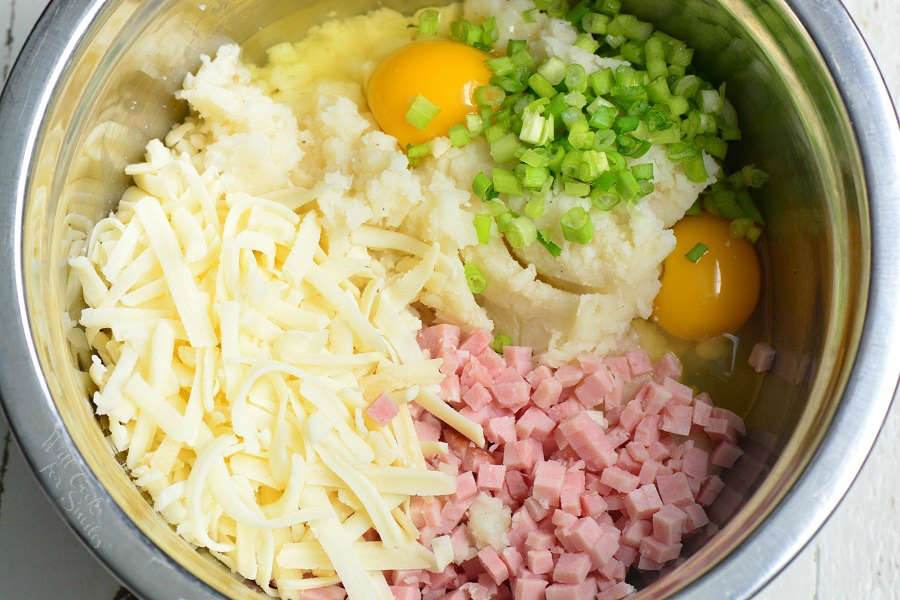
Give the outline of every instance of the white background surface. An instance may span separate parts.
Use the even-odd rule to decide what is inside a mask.
[[[900,598],[900,478],[897,471],[897,458],[900,454],[900,407],[891,416],[871,457],[845,501],[822,531],[786,571],[757,596],[757,600],[876,600]],[[38,600],[62,598],[69,600],[121,600],[131,597],[91,556],[65,527],[39,489],[14,441],[10,439],[5,422],[0,416],[0,600]],[[866,37],[885,74],[894,97],[900,99],[900,0],[846,0],[846,5]],[[0,68],[4,80],[11,64],[47,1],[43,0],[0,0],[0,32],[6,31],[4,46],[0,50]]]

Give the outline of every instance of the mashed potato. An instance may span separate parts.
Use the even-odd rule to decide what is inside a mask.
[[[635,205],[621,205],[608,213],[591,209],[589,200],[557,194],[547,199],[547,210],[537,226],[556,231],[553,241],[562,247],[562,255],[555,259],[538,244],[512,252],[496,235],[489,245],[478,245],[472,223],[474,215],[484,210],[470,191],[474,175],[493,166],[486,144],[481,138],[459,150],[443,138],[434,143],[434,156],[411,171],[406,168],[406,158],[393,139],[377,131],[364,99],[367,80],[378,60],[412,38],[413,20],[386,9],[313,29],[303,41],[271,48],[267,65],[255,71],[254,83],[291,107],[309,137],[304,146],[309,148],[297,175],[319,200],[320,207],[331,219],[343,219],[350,228],[375,218],[379,224],[394,227],[424,241],[440,243],[444,252],[477,264],[489,282],[478,307],[468,290],[456,287],[457,297],[429,295],[423,299],[441,319],[468,327],[484,327],[510,336],[516,342],[543,351],[541,359],[553,365],[564,364],[585,350],[603,353],[632,344],[631,321],[651,316],[652,303],[659,290],[659,266],[676,245],[670,227],[680,219],[710,181],[695,184],[656,147],[639,161],[653,163],[655,191]],[[538,14],[534,23],[525,23],[520,14],[532,6],[528,0],[469,0],[461,7],[467,18],[497,17],[501,46],[509,39],[529,40],[540,60],[551,55],[595,69],[623,64],[572,46],[577,32],[568,22]],[[553,227],[565,211],[577,205],[591,210],[596,232],[590,245],[570,244]],[[325,56],[334,56],[335,69],[321,67]],[[448,23],[460,8],[450,7],[441,22]],[[706,156],[707,172],[717,174],[716,162]]]

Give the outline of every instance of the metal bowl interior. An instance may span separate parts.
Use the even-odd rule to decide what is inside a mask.
[[[898,279],[886,260],[897,248],[874,246],[868,193],[891,191],[886,182],[874,179],[865,133],[854,129],[834,73],[841,60],[823,58],[801,18],[814,25],[813,10],[824,11],[825,24],[810,28],[823,36],[851,24],[836,1],[794,3],[796,12],[781,0],[631,0],[626,7],[698,48],[697,61],[712,78],[726,83],[743,125],[742,156],[772,174],[763,202],[770,225],[766,242],[770,268],[768,335],[779,352],[778,367],[748,401],[747,422],[755,434],[746,467],[729,481],[734,513],[720,532],[682,564],[650,584],[638,597],[657,598],[681,592],[695,598],[747,597],[779,570],[819,527],[849,485],[876,436],[897,382],[897,318],[869,296],[872,273],[889,289]],[[310,26],[329,18],[357,14],[377,6],[375,1],[209,0],[205,1],[59,0],[51,5],[26,48],[0,104],[0,121],[8,133],[1,149],[6,160],[0,179],[13,202],[4,209],[4,265],[14,282],[1,299],[14,309],[0,330],[15,355],[0,371],[6,408],[17,435],[45,487],[86,544],[141,596],[164,598],[262,597],[211,557],[192,549],[155,513],[117,461],[91,408],[81,340],[70,321],[77,313],[79,291],[66,276],[67,228],[97,221],[111,210],[125,185],[124,165],[140,159],[147,140],[164,134],[186,109],[172,97],[184,74],[198,67],[200,57],[228,39],[244,43],[249,60],[260,61],[267,46],[298,37]],[[827,492],[813,494],[809,476],[830,467],[835,477]],[[872,95],[889,127],[897,124],[885,95],[879,88]],[[390,0],[376,3],[408,12],[434,2]],[[822,439],[839,433],[849,437],[826,453]],[[846,390],[854,367],[872,378]],[[856,76],[872,80],[873,66],[866,55]],[[886,147],[897,165],[897,136],[890,130]],[[802,486],[794,486],[818,451],[817,469],[808,469]],[[851,49],[865,53],[858,37],[850,37]],[[880,309],[879,331],[871,324],[875,308]],[[827,453],[835,463],[820,465]]]

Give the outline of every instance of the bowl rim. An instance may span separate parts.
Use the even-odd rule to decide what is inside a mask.
[[[897,391],[900,360],[900,314],[891,309],[900,293],[900,215],[894,207],[900,198],[900,184],[890,168],[900,163],[900,127],[886,84],[858,28],[839,0],[784,0],[812,38],[825,61],[850,117],[865,175],[872,239],[869,298],[857,354],[841,401],[821,443],[802,474],[764,522],[704,576],[681,590],[675,597],[705,598],[750,597],[777,575],[817,533],[846,494],[871,451]],[[0,101],[0,189],[4,200],[0,208],[0,270],[10,285],[0,287],[0,305],[7,307],[8,315],[0,321],[0,338],[5,340],[4,360],[0,362],[0,401],[14,435],[36,477],[62,517],[88,549],[126,586],[149,598],[161,592],[159,582],[165,581],[165,598],[224,598],[159,549],[120,507],[111,500],[66,431],[41,371],[30,330],[23,279],[22,222],[32,160],[42,121],[70,57],[107,4],[106,0],[52,0],[30,35],[9,76]],[[94,509],[86,511],[71,503],[72,494]],[[32,78],[31,73],[47,73],[45,78]]]

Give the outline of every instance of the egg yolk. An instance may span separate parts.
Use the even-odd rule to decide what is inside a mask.
[[[731,238],[729,221],[705,214],[685,218],[673,227],[677,242],[676,248],[664,262],[664,271],[661,279],[662,287],[655,301],[655,319],[662,328],[672,335],[685,340],[698,341],[722,334],[736,332],[751,316],[759,299],[760,289],[760,267],[755,248],[744,239]],[[687,256],[699,243],[704,245],[709,249],[695,264]]]
[[[488,54],[461,43],[446,41],[427,41],[414,43],[401,49],[383,61],[376,69],[369,81],[367,91],[368,104],[382,130],[397,138],[402,148],[424,143],[436,137],[446,135],[450,127],[464,121],[467,114],[477,111],[474,95],[475,89],[489,84],[492,74],[485,64]],[[406,115],[415,98],[421,95],[441,110],[423,131],[407,122]]]

